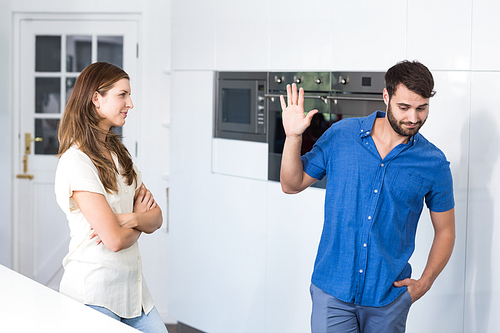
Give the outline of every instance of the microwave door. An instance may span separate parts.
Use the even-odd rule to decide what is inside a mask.
[[[246,80],[221,80],[219,91],[219,102],[218,111],[219,117],[218,122],[219,130],[223,131],[245,133],[255,133],[257,128],[257,82],[254,80],[244,81]]]

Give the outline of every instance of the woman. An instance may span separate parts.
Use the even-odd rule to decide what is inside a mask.
[[[86,67],[78,77],[67,105],[59,127],[59,162],[56,173],[55,188],[57,202],[67,216],[71,234],[69,252],[63,260],[65,270],[60,287],[60,292],[144,332],[167,332],[154,305],[142,275],[141,259],[137,241],[142,232],[151,233],[162,226],[162,212],[142,182],[141,174],[133,163],[129,153],[112,129],[116,126],[124,126],[128,111],[133,108],[129,77],[123,70],[109,63],[97,62]]]

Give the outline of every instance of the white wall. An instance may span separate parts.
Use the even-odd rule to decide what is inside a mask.
[[[401,59],[419,59],[434,72],[437,94],[431,101],[430,115],[422,133],[445,152],[451,163],[455,186],[457,235],[455,251],[448,265],[427,295],[412,306],[408,322],[408,332],[494,332],[500,326],[498,292],[492,278],[500,267],[496,258],[493,239],[498,231],[495,204],[499,193],[498,166],[500,119],[496,112],[500,47],[495,41],[500,28],[496,14],[500,8],[499,2],[467,0],[452,1],[410,0],[358,1],[318,0],[306,2],[297,0],[211,1],[185,0],[172,2],[172,78],[171,231],[168,247],[168,265],[173,274],[168,278],[169,304],[172,317],[209,332],[309,332],[310,301],[308,290],[311,272],[322,225],[324,191],[313,188],[293,197],[282,194],[277,183],[221,175],[210,172],[212,136],[213,70],[365,70],[384,71]],[[425,265],[434,232],[426,209],[422,215],[417,236],[417,250],[411,260],[415,278],[419,276]]]
[[[12,183],[11,154],[11,107],[12,103],[10,99],[11,93],[10,68],[11,60],[11,19],[9,9],[12,1],[0,0],[0,8],[3,8],[0,12],[0,74],[0,100],[2,104],[2,108],[0,108],[0,165],[0,215],[4,217],[0,221],[0,264],[7,266],[11,266],[11,240],[12,228],[11,219],[12,215],[11,208],[12,203],[11,198]]]
[[[145,184],[151,189],[164,212],[165,221],[167,216],[166,197],[166,190],[168,186],[169,154],[170,88],[170,72],[171,0],[157,1],[153,0],[139,1],[132,0],[110,1],[86,0],[88,1],[64,0],[39,1],[35,0],[0,0],[0,74],[0,100],[2,104],[0,111],[0,168],[0,211],[2,218],[0,222],[0,264],[11,267],[12,205],[11,191],[14,172],[11,167],[11,151],[13,143],[11,128],[13,114],[11,97],[13,41],[13,14],[18,12],[31,13],[88,13],[139,14],[141,18],[139,37],[140,46],[139,69],[140,77],[132,77],[141,88],[134,92],[135,111],[140,114],[138,157],[136,161],[143,174]],[[166,243],[168,235],[165,226],[152,235],[143,235],[140,240],[143,259],[144,273],[158,309],[165,320],[169,320],[165,282],[167,277],[166,254]]]

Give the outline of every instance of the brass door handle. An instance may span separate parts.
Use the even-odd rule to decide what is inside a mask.
[[[34,177],[34,175],[28,174],[19,174],[15,176],[17,177],[15,178],[24,179],[28,179],[32,180]]]
[[[28,174],[27,175],[28,169],[28,156],[26,155],[24,155],[23,160],[23,174],[20,174],[16,175],[16,178],[25,179],[30,179],[30,180],[34,178],[34,175]]]
[[[30,132],[26,132],[25,135],[25,154],[27,155],[31,154],[31,142],[38,142],[43,141],[43,139],[42,137],[38,137],[32,138],[31,134]]]

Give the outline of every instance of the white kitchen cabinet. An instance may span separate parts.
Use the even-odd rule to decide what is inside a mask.
[[[414,333],[427,332],[431,333],[452,332],[462,332],[462,321],[457,319],[463,317],[463,300],[465,261],[466,234],[467,230],[467,207],[469,140],[470,94],[470,72],[448,71],[441,72],[437,71],[433,73],[435,84],[436,95],[430,99],[429,116],[421,131],[424,136],[444,152],[450,164],[453,175],[454,185],[456,228],[456,237],[454,251],[446,267],[437,279],[429,292],[412,306],[408,317],[407,328],[407,333]],[[418,279],[424,270],[433,239],[434,233],[428,209],[424,208],[417,228],[416,248],[414,254],[410,260],[413,268],[413,278]]]
[[[266,282],[266,228],[267,224],[266,211],[268,196],[266,192],[266,182],[249,179],[214,174],[211,180],[213,185],[212,203],[214,211],[213,215],[206,219],[214,230],[213,247],[213,280],[212,291],[213,323],[208,332],[217,332],[226,333],[239,332],[243,333],[266,332],[266,296],[268,289]]]
[[[269,36],[270,46],[270,67],[273,71],[282,70],[329,70],[332,62],[332,37],[334,33],[332,26],[335,20],[332,16],[333,1],[329,0],[316,0],[307,2],[307,7],[302,0],[274,0],[269,3],[271,16]]]
[[[309,290],[314,263],[323,225],[324,201],[325,189],[310,188],[298,194],[290,195],[282,193],[280,182],[268,182],[267,230],[266,287],[267,291],[266,300],[266,333],[283,332],[310,332],[311,300]]]
[[[211,327],[213,312],[213,264],[214,252],[213,243],[214,237],[213,218],[216,214],[213,208],[213,198],[216,191],[211,182],[211,133],[213,96],[213,72],[173,71],[172,76],[171,128],[170,201],[168,245],[166,260],[163,264],[167,264],[168,278],[166,285],[168,291],[169,313],[170,317],[194,327],[207,330]],[[192,94],[193,90],[186,88],[192,86],[193,81],[206,89],[197,89],[195,99]]]
[[[406,34],[407,14],[406,1],[388,0],[381,2],[368,0],[350,1],[334,0],[331,18],[333,35],[331,44],[332,48],[331,70],[352,70],[361,71],[365,70],[378,71],[385,71],[397,62],[406,58]]]
[[[471,101],[470,152],[469,201],[467,239],[467,260],[464,321],[464,332],[497,332],[500,325],[500,318],[497,314],[500,310],[500,290],[497,283],[496,278],[500,273],[500,251],[499,244],[496,240],[500,238],[500,231],[498,227],[500,200],[500,117],[498,110],[498,92],[500,88],[500,72],[473,72],[472,77]]]
[[[407,57],[410,60],[416,59],[423,63],[432,70],[469,70],[470,66],[472,17],[472,0],[447,0],[443,1],[427,0],[408,0]]]
[[[182,0],[184,1],[172,1],[172,66],[177,69],[194,70],[213,70],[215,66],[216,42],[216,2],[212,1]]]
[[[498,43],[498,35],[500,32],[500,21],[497,14],[500,12],[500,2],[492,0],[473,0],[473,6],[472,29],[472,70],[500,70],[500,63],[498,59],[500,58],[500,43]]]
[[[172,76],[173,86],[171,141],[170,226],[167,263],[169,275],[168,290],[170,316],[193,327],[210,332],[263,332],[265,327],[266,225],[267,181],[258,181],[251,179],[212,173],[212,138],[213,72],[187,71],[174,71]],[[193,100],[189,88],[192,82],[197,82],[203,87]]]
[[[217,33],[216,44],[216,70],[234,70],[236,67],[239,70],[259,70],[268,68],[269,48],[269,23],[270,19],[269,4],[269,0],[240,1],[226,0],[217,0],[216,19],[216,29]]]

